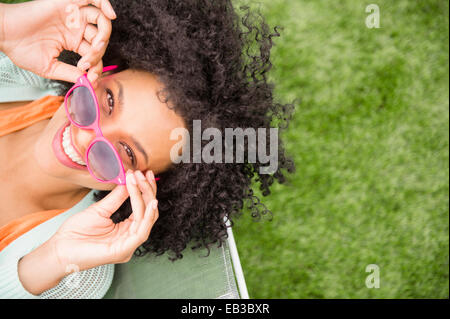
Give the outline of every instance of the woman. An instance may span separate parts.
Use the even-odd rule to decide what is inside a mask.
[[[285,182],[284,170],[293,171],[293,163],[285,156],[282,144],[278,139],[277,168],[273,175],[259,172],[264,163],[251,161],[246,157],[244,163],[174,163],[170,152],[178,141],[171,139],[171,132],[180,127],[192,133],[194,120],[201,120],[202,127],[213,127],[223,132],[226,128],[270,128],[272,124],[287,125],[293,106],[273,102],[273,85],[267,81],[265,73],[271,68],[270,51],[275,33],[270,33],[265,23],[254,21],[255,16],[247,11],[241,20],[236,14],[230,1],[189,1],[159,0],[132,2],[111,1],[113,12],[107,1],[87,1],[67,1],[62,18],[73,40],[71,45],[60,40],[49,56],[58,56],[60,61],[52,60],[43,70],[34,72],[45,77],[74,82],[79,79],[80,71],[89,69],[88,76],[98,101],[101,133],[115,148],[126,173],[126,184],[99,181],[84,161],[94,139],[98,137],[93,131],[79,127],[69,120],[71,109],[62,102],[52,117],[0,138],[0,153],[8,152],[8,157],[0,157],[2,167],[1,176],[11,182],[2,186],[1,201],[6,204],[0,209],[0,227],[20,217],[26,218],[32,212],[67,209],[76,204],[92,190],[98,190],[96,204],[67,219],[50,239],[17,261],[18,277],[25,290],[36,296],[59,284],[71,264],[83,271],[104,265],[128,261],[134,253],[139,256],[149,252],[160,254],[170,251],[173,260],[180,258],[187,244],[193,240],[201,247],[224,241],[226,234],[225,220],[237,216],[247,200],[255,218],[268,212],[249,187],[255,174],[263,195],[268,195],[273,181]],[[22,43],[5,32],[1,49],[19,66],[33,70],[39,63],[21,63],[15,53]],[[60,95],[65,96],[73,83],[61,82]],[[35,7],[58,3],[47,0],[27,5]],[[103,66],[114,65],[114,69],[102,74]],[[62,48],[77,52],[82,58],[65,51],[59,55]],[[109,24],[112,19],[112,31],[109,37]]]

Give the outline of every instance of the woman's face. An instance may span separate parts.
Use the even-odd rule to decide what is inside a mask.
[[[125,169],[140,170],[144,172],[151,169],[155,175],[168,169],[171,164],[170,148],[180,140],[170,140],[170,134],[173,129],[185,126],[183,119],[165,104],[159,100],[157,93],[162,90],[163,86],[156,77],[147,72],[132,70],[126,70],[114,74],[105,76],[97,80],[97,84],[95,90],[99,104],[100,112],[100,128],[104,136],[113,144],[121,158]],[[107,184],[96,181],[89,173],[85,166],[81,166],[74,162],[73,150],[77,151],[84,161],[88,146],[95,136],[94,131],[81,129],[70,124],[67,131],[70,135],[71,144],[63,146],[63,132],[69,123],[63,104],[62,104],[36,142],[34,152],[35,160],[46,174],[92,189],[107,190],[114,188],[115,184]]]

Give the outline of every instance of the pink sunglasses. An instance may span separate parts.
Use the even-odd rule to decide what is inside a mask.
[[[72,124],[81,129],[92,130],[96,133],[96,137],[91,142],[88,147],[84,159],[89,172],[97,181],[105,183],[114,183],[120,185],[126,185],[126,175],[123,163],[115,147],[104,137],[99,126],[99,118],[100,110],[97,98],[94,89],[84,73],[67,93],[64,100],[65,108],[68,118]],[[103,73],[117,68],[117,65],[114,65],[103,68]],[[154,179],[159,181],[159,178]]]

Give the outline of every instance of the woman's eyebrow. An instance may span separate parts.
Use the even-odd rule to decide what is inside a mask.
[[[116,79],[114,79],[114,81],[119,89],[118,98],[118,103],[119,111],[123,112],[123,104],[124,106],[123,99],[124,101],[123,94],[123,87],[121,83]],[[136,147],[143,155],[144,156],[146,165],[148,164],[148,156],[141,144],[132,136],[129,136]]]
[[[134,143],[136,147],[143,155],[144,156],[146,165],[148,164],[148,156],[141,144],[131,136],[131,139],[133,143]]]
[[[118,106],[120,111],[123,111],[123,87],[121,83],[116,79],[114,79],[114,81],[119,89],[118,96]]]

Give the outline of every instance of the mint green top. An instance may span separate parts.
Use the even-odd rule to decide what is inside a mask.
[[[57,95],[56,91],[57,83],[54,81],[40,77],[33,73],[22,69],[18,67],[2,52],[0,52],[0,103],[7,102],[26,101],[38,99],[47,95]]]
[[[0,252],[0,298],[42,298],[46,299],[55,298],[85,299],[90,298],[103,298],[111,285],[114,273],[114,265],[105,265],[68,275],[56,286],[37,296],[31,294],[24,288],[19,279],[17,267],[18,261],[50,238],[55,233],[65,220],[74,214],[81,211],[94,202],[92,190],[83,200],[69,210],[44,222],[16,239]],[[32,72],[26,71],[14,65],[4,53],[0,52],[0,103],[18,101],[35,100],[47,95],[56,95],[56,86],[55,82],[38,76]]]

